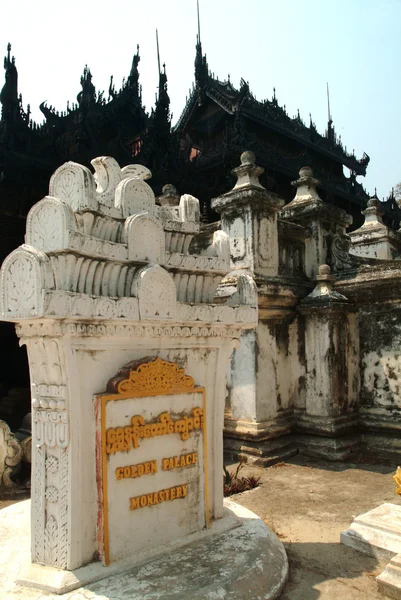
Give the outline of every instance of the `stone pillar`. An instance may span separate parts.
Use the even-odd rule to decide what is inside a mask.
[[[213,209],[221,214],[221,229],[228,234],[230,240],[231,270],[247,272],[255,276],[278,276],[278,242],[277,219],[278,212],[285,202],[275,194],[267,191],[259,182],[259,176],[263,173],[264,169],[255,165],[255,155],[251,152],[244,152],[241,156],[241,165],[233,170],[238,180],[233,190],[211,201]]]
[[[302,225],[309,229],[311,235],[306,241],[306,250],[305,265],[306,275],[314,279],[317,274],[319,265],[328,264],[334,272],[339,272],[350,267],[353,259],[349,256],[350,238],[345,234],[346,229],[352,222],[352,217],[343,210],[327,203],[323,202],[319,196],[316,188],[319,183],[313,176],[312,168],[304,167],[299,172],[299,179],[292,183],[297,190],[295,198],[283,208],[280,214],[281,219]]]
[[[298,309],[305,319],[305,345],[306,367],[305,403],[304,408],[295,410],[295,419],[296,429],[300,434],[297,439],[302,453],[332,460],[343,460],[358,450],[359,439],[355,434],[358,414],[359,382],[359,334],[356,314],[348,304],[347,298],[333,290],[334,278],[328,265],[320,265],[316,288],[299,304]]]
[[[259,322],[255,331],[243,332],[239,349],[233,354],[228,387],[229,391],[225,422],[224,445],[227,456],[236,459],[240,458],[258,464],[267,465],[297,453],[289,439],[292,419],[290,406],[291,386],[289,374],[291,370],[295,381],[298,373],[298,367],[291,364],[297,352],[297,325],[291,322],[295,314],[292,310],[286,283],[279,275],[279,249],[277,216],[284,203],[281,198],[262,187],[258,178],[264,170],[255,165],[255,158],[252,152],[244,152],[241,156],[241,165],[233,171],[237,178],[237,183],[231,191],[212,201],[212,207],[221,214],[221,224],[230,239],[231,271],[222,283],[221,293],[236,285],[241,289],[239,282],[242,276],[244,287],[248,287],[247,302],[259,306]]]

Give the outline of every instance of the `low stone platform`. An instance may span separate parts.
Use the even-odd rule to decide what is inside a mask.
[[[217,527],[208,536],[151,560],[142,558],[142,564],[115,567],[121,571],[107,577],[93,566],[83,567],[97,572],[96,581],[62,595],[56,595],[15,584],[21,569],[29,560],[30,504],[29,499],[0,511],[0,529],[2,540],[0,547],[0,587],[2,600],[145,600],[168,598],[170,600],[209,600],[229,598],[233,600],[253,599],[273,600],[279,597],[288,575],[288,561],[283,545],[262,520],[250,511],[230,501],[225,501],[225,517],[216,523]],[[79,585],[78,579],[74,587]]]
[[[394,556],[383,572],[376,578],[378,585],[378,590],[387,597],[392,598],[397,600],[401,600],[401,554]]]
[[[348,530],[341,533],[341,542],[363,553],[373,556],[375,556],[381,560],[390,561],[393,557],[401,552],[401,507],[390,503],[385,503],[376,508],[355,518],[352,524]]]

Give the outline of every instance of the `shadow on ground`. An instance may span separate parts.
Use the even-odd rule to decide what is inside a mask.
[[[283,542],[288,555],[290,566],[290,576],[280,600],[383,600],[383,596],[378,593],[375,577],[384,569],[385,564],[379,564],[375,558],[363,555],[350,548],[340,544],[340,533],[348,528],[356,516],[387,502],[400,505],[401,497],[395,494],[395,486],[392,478],[396,465],[370,461],[347,463],[334,463],[297,456],[293,460],[264,469],[245,465],[240,474],[247,476],[251,474],[262,478],[260,487],[231,497],[233,501],[240,503],[260,516]]]
[[[315,600],[325,598],[340,598],[344,600],[354,600],[384,598],[377,593],[375,578],[385,566],[379,564],[375,558],[360,554],[338,543],[294,543],[288,542],[284,544],[290,564],[290,576],[281,596],[281,600]]]

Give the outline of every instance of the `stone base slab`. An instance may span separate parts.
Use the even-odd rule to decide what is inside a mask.
[[[390,598],[401,600],[401,554],[394,556],[383,572],[376,578],[379,592]]]
[[[261,442],[255,442],[244,440],[233,439],[224,437],[224,455],[226,460],[235,461],[242,461],[251,464],[266,467],[275,463],[284,461],[298,453],[297,449],[293,444],[291,440],[291,436],[287,435],[282,437],[267,441]]]
[[[2,543],[0,547],[0,588],[8,600],[107,600],[117,597],[121,600],[161,600],[165,598],[172,600],[211,600],[228,597],[233,600],[255,599],[273,600],[279,596],[288,576],[288,562],[284,548],[280,541],[254,513],[230,501],[225,500],[225,516],[199,539],[186,540],[186,545],[161,549],[164,553],[157,557],[141,556],[137,564],[128,563],[107,567],[94,563],[71,573],[58,569],[34,565],[35,571],[29,571],[41,588],[40,592],[31,587],[36,584],[31,578],[30,587],[23,587],[20,583],[29,581],[20,577],[15,584],[21,564],[29,559],[29,524],[30,500],[11,506],[0,511],[0,530],[2,534]],[[50,590],[56,588],[64,594],[55,597]]]
[[[231,438],[236,438],[242,440],[259,442],[274,439],[291,433],[293,425],[293,413],[290,409],[282,412],[275,418],[263,421],[250,421],[230,418],[226,415],[224,421],[224,436]]]
[[[377,557],[380,560],[388,562],[396,555],[401,553],[401,506],[385,503],[370,511],[355,518],[350,528],[346,531],[341,533],[341,542],[365,554]]]
[[[358,454],[360,447],[360,440],[358,435],[354,436],[332,437],[320,435],[294,435],[294,442],[299,449],[299,453],[304,455],[331,461],[346,461]]]
[[[348,436],[357,432],[358,428],[358,416],[355,412],[347,415],[333,416],[327,416],[311,415],[299,410],[294,410],[294,419],[295,431],[301,434],[309,434],[334,438],[338,438],[342,436]]]
[[[227,460],[242,461],[247,463],[265,467],[287,459],[297,454],[298,452],[292,441],[291,431],[292,425],[292,411],[283,411],[275,419],[259,422],[243,421],[225,417],[224,427],[224,455]]]
[[[361,443],[364,454],[369,456],[380,457],[388,461],[393,461],[395,465],[399,464],[401,453],[401,437],[400,433],[396,434],[388,432],[377,433],[372,431],[370,432],[363,432],[361,436]]]

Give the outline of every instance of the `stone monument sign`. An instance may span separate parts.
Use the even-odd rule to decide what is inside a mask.
[[[101,484],[99,492],[99,544],[104,563],[125,558],[129,547],[131,552],[142,552],[209,527],[207,433],[205,388],[194,385],[194,380],[175,364],[158,358],[140,362],[135,369],[133,364],[126,370],[127,378],[122,377],[111,380],[109,387],[116,392],[97,396],[98,436],[97,448],[98,480]]]
[[[92,162],[96,174],[79,164],[67,163],[56,171],[50,180],[50,195],[34,205],[27,218],[26,243],[5,259],[0,273],[0,319],[17,323],[17,334],[28,349],[32,398],[32,496],[31,563],[22,570],[18,582],[52,592],[64,592],[107,575],[125,561],[137,562],[199,535],[223,515],[222,471],[224,406],[228,360],[244,329],[256,327],[258,309],[247,292],[247,276],[242,277],[229,304],[213,304],[217,288],[230,268],[228,235],[217,230],[199,244],[199,201],[186,194],[173,203],[157,205],[152,190],[145,181],[151,174],[146,168],[132,165],[123,169],[110,157],[100,157]]]

